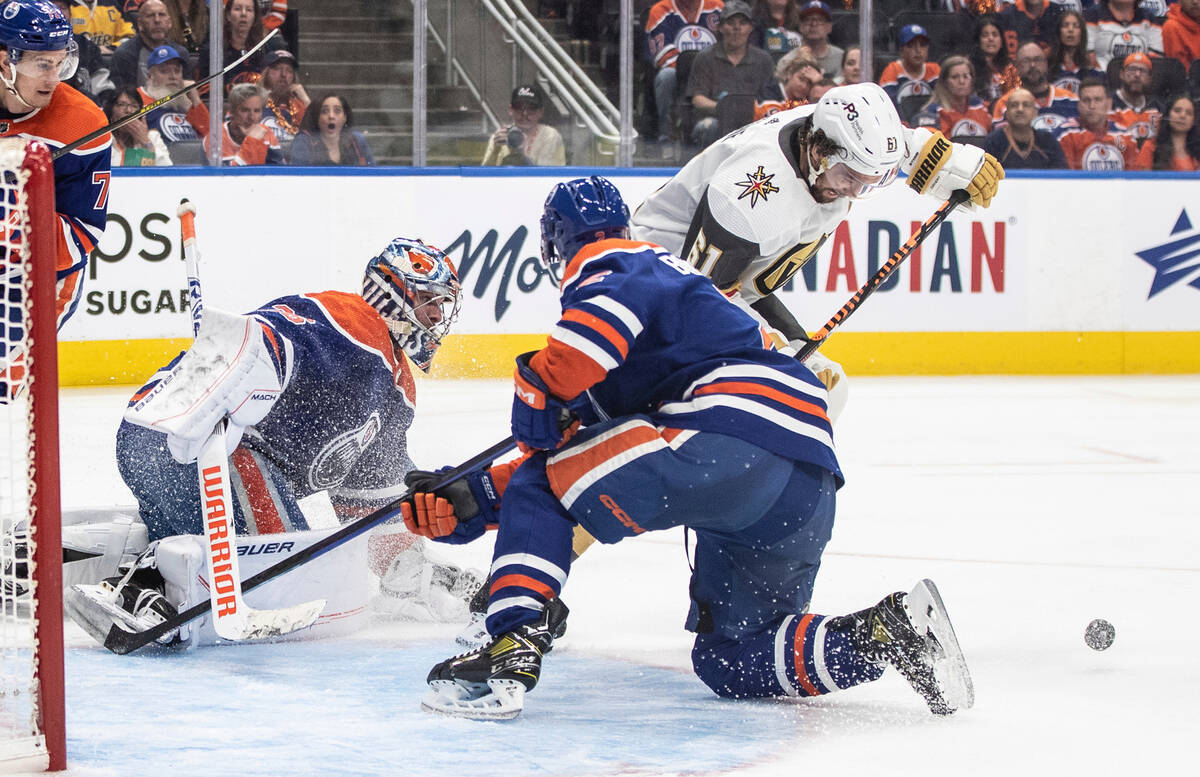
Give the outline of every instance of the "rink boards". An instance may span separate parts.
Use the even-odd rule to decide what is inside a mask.
[[[281,294],[329,289],[357,290],[365,262],[395,236],[420,237],[447,250],[460,270],[465,302],[454,334],[438,354],[435,375],[499,377],[510,373],[513,355],[542,345],[559,312],[553,281],[538,267],[538,219],[546,192],[559,180],[598,171],[613,178],[633,206],[667,179],[669,170],[493,169],[365,169],[346,171],[282,168],[276,171],[117,170],[111,192],[108,229],[88,268],[78,311],[59,335],[63,384],[139,383],[190,341],[185,276],[175,210],[182,196],[195,202],[206,305],[245,311]],[[1112,176],[1063,172],[1047,176],[1009,175],[989,210],[954,214],[841,329],[825,350],[856,374],[1051,374],[1200,372],[1200,190],[1193,177],[1153,172]],[[898,185],[854,206],[820,251],[779,294],[807,328],[817,330],[939,204]]]

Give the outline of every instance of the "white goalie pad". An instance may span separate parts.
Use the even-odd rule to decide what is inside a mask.
[[[326,605],[311,628],[275,638],[271,641],[309,640],[348,634],[362,627],[366,621],[369,590],[365,536],[344,543],[245,594],[245,600],[250,607],[262,610],[284,609],[309,600],[326,599]],[[180,611],[210,599],[204,553],[204,538],[197,535],[180,535],[159,540],[155,553],[155,562],[166,583],[166,598]],[[237,537],[237,546],[241,574],[245,580],[330,534],[330,530]],[[211,622],[211,615],[205,614],[182,628],[181,637],[188,646],[211,645],[220,642]]]
[[[63,579],[64,589],[80,583],[96,583],[105,578],[115,575],[121,562],[130,562],[148,547],[147,527],[137,519],[137,509],[133,507],[120,508],[75,510],[63,513],[62,542],[64,552]]]
[[[252,317],[206,308],[201,326],[194,343],[179,361],[149,392],[125,412],[125,419],[132,423],[167,433],[172,456],[183,464],[196,460],[203,444],[220,418],[229,417],[231,426],[227,438],[229,452],[236,447],[243,429],[260,421],[268,414],[291,375],[279,375],[263,335],[262,324]],[[289,370],[292,363],[291,343],[283,338],[274,341],[284,350],[279,359]]]

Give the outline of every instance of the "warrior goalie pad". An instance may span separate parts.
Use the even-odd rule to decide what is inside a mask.
[[[193,345],[167,374],[154,384],[126,411],[125,418],[130,422],[166,433],[172,457],[183,464],[195,461],[217,422],[226,416],[231,420],[226,442],[229,454],[237,446],[244,428],[261,421],[271,409],[289,378],[292,360],[291,342],[277,336],[254,318],[206,308],[199,332]]]

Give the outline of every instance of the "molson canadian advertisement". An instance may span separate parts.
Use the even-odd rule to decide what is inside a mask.
[[[477,170],[403,171],[363,170],[332,175],[257,170],[235,175],[115,173],[107,231],[90,262],[78,311],[61,333],[64,383],[139,382],[189,342],[190,327],[176,207],[183,196],[195,203],[205,305],[242,313],[283,294],[330,289],[358,290],[366,262],[396,236],[419,238],[448,251],[464,285],[462,313],[435,366],[435,375],[506,376],[514,354],[542,345],[559,312],[555,281],[540,265],[538,223],[544,198],[555,182],[590,171],[525,169],[517,175]],[[1059,177],[1008,177],[989,210],[960,209],[926,240],[837,331],[824,349],[852,372],[878,374],[1200,372],[1200,191],[1187,179],[1161,176],[1085,178],[1066,174]],[[806,327],[816,332],[941,203],[917,195],[901,182],[857,204],[778,294]],[[632,208],[664,181],[668,171],[599,172],[613,179]],[[801,185],[775,176],[774,186]]]

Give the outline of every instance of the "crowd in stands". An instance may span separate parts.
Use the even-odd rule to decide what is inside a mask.
[[[654,129],[665,159],[696,151],[727,132],[764,115],[814,101],[836,84],[857,82],[871,76],[890,94],[904,123],[937,128],[954,140],[983,146],[1009,168],[1066,168],[1088,170],[1200,170],[1200,131],[1195,122],[1195,98],[1200,97],[1200,0],[933,0],[903,4],[877,2],[876,28],[893,31],[888,43],[895,55],[884,57],[872,73],[862,73],[855,0],[643,0],[644,56],[653,90]],[[845,22],[834,40],[835,14]]]
[[[125,117],[208,76],[210,57],[208,37],[209,0],[52,0],[71,18],[82,62],[70,83],[105,109],[110,121]],[[372,165],[376,162],[364,135],[353,127],[351,107],[343,95],[324,95],[315,108],[298,77],[298,60],[278,35],[224,76],[226,117],[221,130],[221,164],[229,166],[286,164],[323,165]],[[114,131],[114,166],[157,166],[204,163],[211,145],[209,111],[203,99],[208,87],[186,92]],[[225,0],[223,6],[224,64],[229,66],[284,23],[288,9],[286,0]]]
[[[762,116],[815,101],[833,86],[873,78],[891,95],[903,122],[937,128],[954,140],[982,145],[1010,168],[1070,168],[1091,170],[1200,169],[1194,99],[1200,95],[1200,0],[919,0],[907,3],[876,1],[875,68],[865,73],[858,44],[857,0],[636,0],[643,36],[638,46],[647,97],[637,126],[664,160],[679,162],[728,132]],[[71,83],[116,117],[130,114],[135,98],[145,106],[209,75],[209,0],[52,0],[71,16],[80,48],[80,66]],[[314,103],[299,80],[297,55],[278,36],[224,77],[226,95],[221,147],[222,164],[374,164],[374,157],[344,94],[326,94]],[[120,165],[203,164],[211,139],[203,90],[183,95],[122,128],[117,137]],[[559,165],[567,162],[563,138],[545,119],[546,97],[538,86],[526,83],[513,91],[508,122],[490,136],[481,165]],[[231,64],[286,20],[287,0],[223,0],[224,63]],[[571,35],[600,36],[598,15],[576,0],[540,0],[538,13],[571,19]]]

